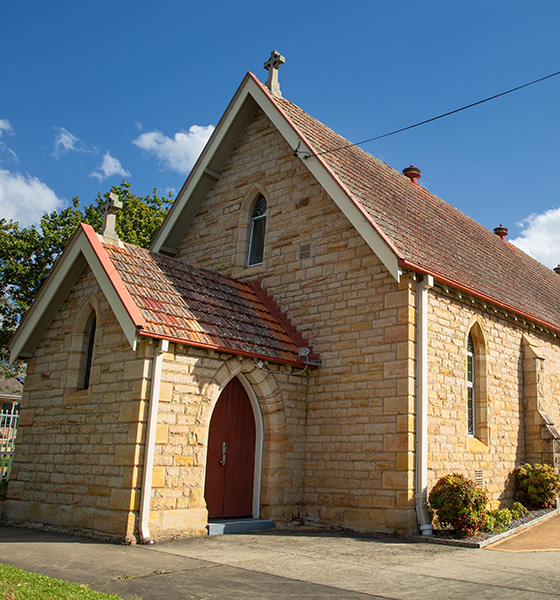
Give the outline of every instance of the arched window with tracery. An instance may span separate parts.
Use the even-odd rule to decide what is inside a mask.
[[[477,440],[486,445],[490,443],[487,384],[487,346],[486,337],[481,323],[477,320],[470,328],[466,342],[466,396],[467,428],[468,436],[473,443]]]
[[[469,333],[467,347],[467,395],[468,431],[468,435],[474,437],[476,436],[476,376],[475,371],[476,367],[474,342],[471,334]]]
[[[247,266],[252,266],[262,264],[264,255],[264,249],[267,209],[267,203],[265,197],[260,193],[255,202],[254,208],[251,219],[250,228],[250,233],[249,248]]]

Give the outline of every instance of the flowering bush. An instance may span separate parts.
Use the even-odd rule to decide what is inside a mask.
[[[441,477],[429,494],[429,504],[436,510],[439,521],[442,525],[450,525],[459,537],[466,537],[475,534],[484,527],[486,520],[486,510],[487,498],[486,493],[471,480],[460,474],[455,473]]]
[[[516,493],[516,499],[523,503],[536,508],[545,508],[555,506],[556,499],[560,493],[560,475],[552,466],[544,464],[526,464],[515,468],[514,472],[517,490]]]

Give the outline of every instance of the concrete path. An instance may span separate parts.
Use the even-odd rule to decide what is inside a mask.
[[[119,546],[74,537],[9,527],[0,527],[0,561],[31,571],[86,584],[97,590],[115,593],[127,599],[139,596],[144,600],[175,599],[206,600],[362,600],[376,598],[407,600],[426,598],[433,600],[471,598],[540,600],[560,598],[560,552],[501,552],[450,547],[391,539],[347,535],[304,528],[293,530],[272,530],[247,534],[204,537],[163,543],[152,546]]]

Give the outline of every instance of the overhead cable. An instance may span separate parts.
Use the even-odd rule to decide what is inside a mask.
[[[519,90],[551,78],[560,75],[560,71],[556,72],[497,94],[459,108],[417,123],[377,136],[355,143],[351,143],[335,148],[312,154],[304,154],[303,157],[305,159],[338,151],[347,148],[360,145],[377,140],[418,127],[479,105]],[[294,155],[300,154],[299,147],[294,150]]]

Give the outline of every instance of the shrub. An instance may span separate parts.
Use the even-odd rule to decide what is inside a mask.
[[[475,534],[484,527],[486,520],[486,511],[487,497],[484,491],[477,487],[476,483],[460,474],[455,473],[441,477],[429,494],[429,503],[437,512],[439,522],[443,525],[449,524],[460,538]]]
[[[498,533],[504,531],[511,522],[513,517],[512,511],[506,508],[486,512],[486,523],[484,527],[484,531]]]
[[[496,523],[496,527],[501,530],[505,529],[512,521],[512,514],[510,510],[506,508],[502,509],[499,509],[494,512]]]
[[[519,502],[514,502],[511,511],[513,519],[519,519],[529,514],[529,511]]]
[[[516,499],[521,502],[532,507],[539,508],[554,507],[556,499],[560,493],[560,476],[552,466],[544,464],[526,464],[515,468],[514,472],[517,490],[516,493]]]
[[[486,515],[486,521],[484,527],[484,531],[489,532],[494,532],[496,528],[496,520],[492,512],[487,512]]]

